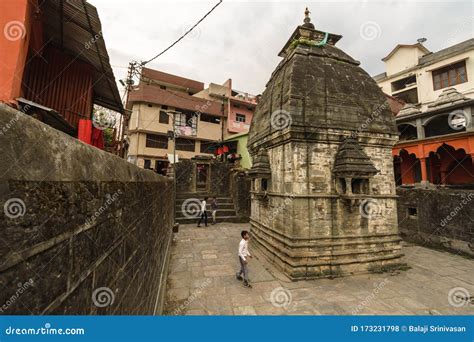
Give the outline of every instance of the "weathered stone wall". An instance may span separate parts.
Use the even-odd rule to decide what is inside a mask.
[[[173,218],[173,189],[171,181],[150,171],[138,168],[117,157],[80,142],[4,105],[0,105],[0,144],[1,148],[0,177],[0,293],[0,314],[159,314],[166,282],[168,251],[171,242]]]
[[[474,256],[474,189],[459,189],[439,188],[429,189],[409,188],[397,187],[399,227],[402,237],[408,241],[427,246],[444,249],[452,252],[468,254]]]
[[[397,224],[395,186],[393,182],[386,180],[393,180],[393,168],[391,164],[391,149],[379,142],[389,138],[381,134],[360,135],[361,146],[380,172],[370,179],[370,190],[367,194],[355,196],[353,200],[344,199],[336,192],[336,180],[332,172],[334,160],[340,141],[335,134],[328,134],[328,138],[321,142],[313,141],[307,143],[291,142],[269,148],[269,157],[272,170],[270,186],[266,197],[259,199],[258,193],[253,195],[251,222],[255,245],[268,258],[293,278],[309,278],[344,275],[360,272],[388,268],[399,265],[401,257]],[[362,211],[365,202],[369,207],[367,215]]]
[[[250,200],[251,182],[249,177],[244,174],[244,172],[236,171],[231,174],[231,193],[234,203],[234,205],[237,216],[244,218],[248,221],[250,214],[251,201]]]
[[[180,160],[176,165],[176,189],[177,193],[181,193],[194,192],[195,190],[195,180],[196,168],[195,163],[191,160]]]

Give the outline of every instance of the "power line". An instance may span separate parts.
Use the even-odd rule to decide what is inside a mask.
[[[175,45],[180,41],[187,35],[197,26],[211,13],[221,4],[223,0],[220,0],[217,4],[212,7],[210,11],[209,11],[195,24],[188,30],[178,39],[165,49],[161,52],[149,60],[147,61],[141,62],[142,67],[143,66],[154,60],[165,53],[167,51]]]

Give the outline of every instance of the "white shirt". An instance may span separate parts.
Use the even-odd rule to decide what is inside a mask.
[[[250,254],[248,250],[248,241],[244,239],[242,239],[239,244],[239,251],[238,255],[245,261],[247,256],[250,256]]]
[[[204,199],[201,203],[201,211],[202,213],[206,211],[206,202]]]

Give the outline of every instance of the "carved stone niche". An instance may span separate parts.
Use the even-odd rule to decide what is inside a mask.
[[[370,179],[379,172],[375,167],[370,159],[362,149],[356,139],[352,138],[347,138],[340,145],[336,154],[333,171],[336,183],[336,190],[343,200],[349,201],[351,208],[359,206],[361,199],[367,198],[370,193]]]
[[[249,175],[252,179],[252,191],[255,197],[260,200],[268,200],[267,192],[271,189],[271,171],[269,159],[268,154],[266,149],[260,148],[256,155],[253,159],[253,166],[249,171]]]

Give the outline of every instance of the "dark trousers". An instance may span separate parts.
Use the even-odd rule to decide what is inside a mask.
[[[198,224],[199,227],[201,223],[204,218],[205,226],[209,225],[208,224],[207,219],[207,211],[204,211],[203,213],[202,211]]]

